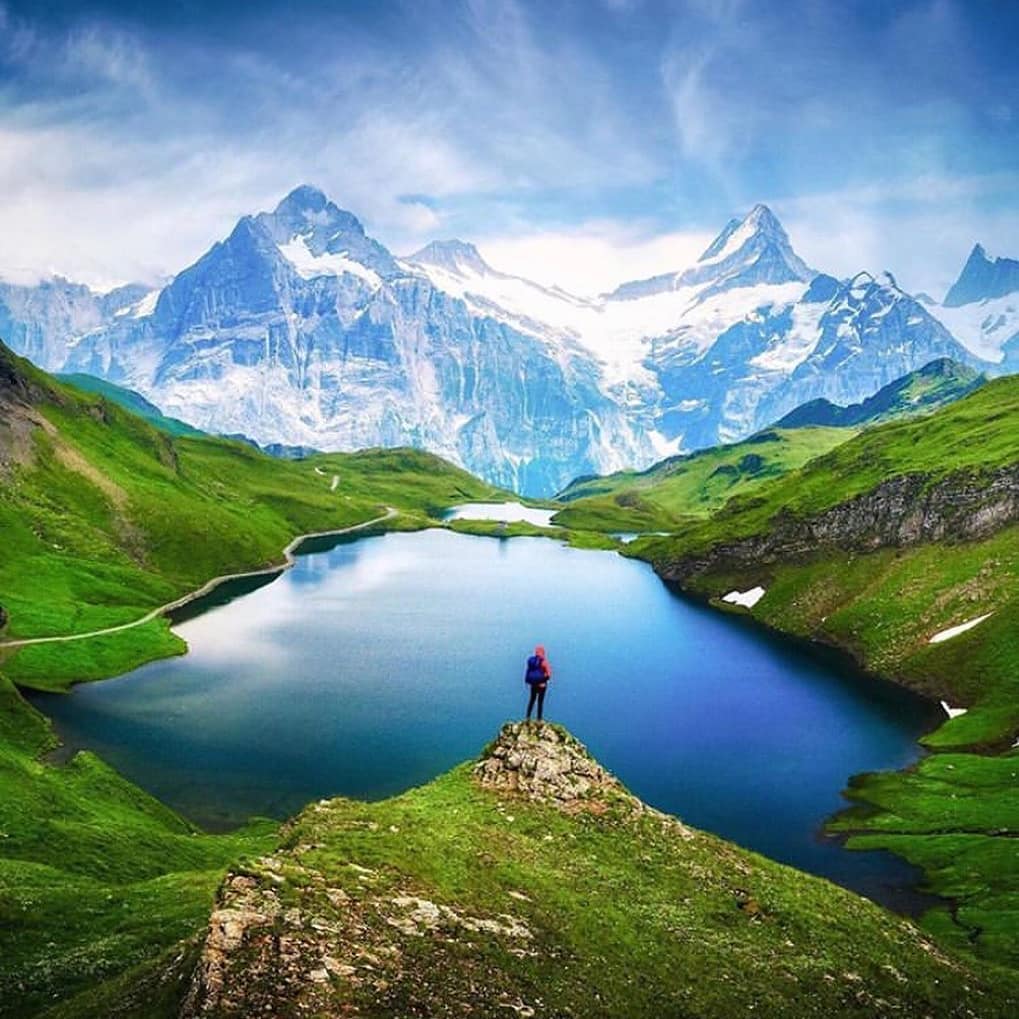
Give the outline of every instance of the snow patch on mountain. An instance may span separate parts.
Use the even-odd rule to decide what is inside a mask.
[[[147,317],[154,312],[161,290],[155,289],[144,295],[141,299],[134,303],[118,309],[114,312],[114,319],[126,316],[137,318]]]
[[[281,254],[294,268],[303,279],[311,279],[324,276],[339,276],[350,274],[360,278],[375,288],[380,287],[382,280],[378,273],[349,257],[345,250],[335,253],[325,252],[316,256],[309,250],[306,238],[297,235],[287,243],[277,246]]]
[[[1005,347],[1013,340],[1019,340],[1019,292],[1007,296],[988,299],[953,307],[930,305],[928,310],[958,339],[973,353],[988,361],[999,363],[1003,360]]]
[[[750,365],[769,371],[790,373],[815,351],[820,338],[819,323],[828,309],[825,305],[817,303],[797,303],[791,309],[791,321],[787,332],[775,332],[769,339],[766,348],[749,360]]]

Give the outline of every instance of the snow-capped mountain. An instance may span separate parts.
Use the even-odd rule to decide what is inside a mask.
[[[722,292],[765,284],[806,283],[816,274],[795,254],[784,228],[767,206],[759,204],[743,219],[732,219],[692,267],[686,270],[623,284],[609,295],[609,299],[637,299],[661,293],[709,285],[701,296],[708,296],[709,291]]]
[[[1010,371],[1019,370],[1019,260],[1002,257],[989,257],[982,245],[976,244],[966,262],[958,279],[949,290],[942,305],[931,304],[931,311],[951,332],[971,350],[987,360],[999,363],[999,370]]]
[[[434,242],[407,258],[398,258],[366,233],[361,223],[314,188],[302,185],[269,212],[241,218],[232,233],[158,292],[135,288],[103,299],[54,282],[51,293],[0,295],[0,334],[50,370],[89,372],[135,388],[169,414],[211,431],[245,434],[260,442],[338,449],[409,443],[431,449],[494,481],[530,494],[550,494],[579,474],[642,466],[671,453],[743,437],[812,398],[852,404],[939,356],[977,363],[939,318],[947,310],[904,293],[889,274],[841,281],[807,267],[774,214],[763,205],[730,222],[694,265],[587,299],[496,270],[465,241]]]
[[[273,212],[242,218],[231,233],[161,291],[147,315],[117,317],[104,329],[86,334],[69,347],[61,370],[90,372],[135,388],[169,414],[211,431],[246,434],[257,441],[340,449],[411,444],[434,450],[499,483],[531,493],[548,493],[578,474],[649,459],[654,451],[631,417],[602,389],[598,367],[586,352],[552,329],[523,328],[514,313],[486,314],[471,300],[442,291],[414,264],[400,262],[366,233],[359,221],[312,188],[302,187],[287,196]]]
[[[696,448],[719,441],[734,441],[779,418],[806,401],[821,397],[840,403],[854,402],[940,356],[971,363],[975,360],[920,303],[900,290],[889,273],[877,279],[864,272],[845,282],[820,274],[793,299],[779,299],[760,304],[720,333],[707,352],[691,358],[685,349],[664,348],[656,354],[668,408],[663,426],[667,434],[681,435],[685,447]]]

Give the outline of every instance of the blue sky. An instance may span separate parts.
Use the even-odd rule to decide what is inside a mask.
[[[840,274],[890,268],[904,285],[941,296],[977,239],[994,252],[1019,256],[1019,7],[1017,3],[939,0],[905,3],[700,0],[667,3],[636,0],[325,3],[72,3],[0,0],[0,276],[27,279],[55,271],[99,285],[178,271],[230,229],[239,215],[271,206],[298,182],[313,182],[362,218],[370,232],[400,254],[438,236],[473,239],[496,266],[588,291],[689,263],[730,216],[765,200],[784,220],[798,250],[813,266]]]

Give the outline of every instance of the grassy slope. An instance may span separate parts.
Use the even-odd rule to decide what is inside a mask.
[[[176,418],[166,416],[152,403],[133,390],[119,386],[98,377],[82,373],[70,373],[54,376],[60,381],[73,386],[80,391],[101,396],[144,419],[159,429],[172,435],[183,435],[200,436],[204,434],[198,429]]]
[[[404,449],[318,456],[302,463],[275,460],[239,443],[207,438],[171,437],[100,397],[57,384],[0,346],[0,358],[34,389],[30,437],[12,427],[26,422],[24,406],[4,405],[0,428],[0,601],[11,616],[5,636],[29,636],[85,630],[130,620],[220,574],[277,561],[284,545],[297,533],[337,528],[378,515],[385,504],[401,508],[400,527],[422,526],[426,512],[464,500],[491,497],[495,490],[433,456]],[[201,926],[228,861],[272,846],[275,825],[260,824],[227,836],[201,834],[86,752],[58,767],[39,758],[55,742],[49,724],[25,703],[10,681],[58,690],[72,681],[113,675],[153,657],[183,649],[161,620],[117,635],[73,643],[34,646],[0,656],[0,1016],[24,1016],[52,1002],[134,970],[151,971],[156,958]],[[106,1014],[98,1007],[81,1014]]]
[[[647,531],[672,530],[691,517],[706,517],[735,495],[751,493],[763,484],[796,468],[851,438],[856,433],[852,429],[812,427],[797,429],[768,429],[738,443],[712,448],[664,461],[643,472],[626,471],[602,477],[577,480],[557,497],[567,504],[554,519],[565,526],[595,529]]]
[[[973,752],[953,754],[948,766],[940,756],[925,759],[913,772],[858,778],[850,792],[861,808],[839,823],[842,828],[868,833],[850,842],[861,847],[886,846],[924,866],[936,890],[959,897],[961,927],[949,925],[944,913],[931,914],[930,925],[960,936],[968,931],[978,951],[1019,965],[1019,819],[1013,805],[1019,801],[1019,752],[1007,750],[1019,730],[1019,527],[1011,526],[984,540],[854,554],[827,549],[812,560],[748,567],[735,574],[707,574],[689,581],[693,589],[709,597],[761,583],[768,590],[752,614],[771,627],[843,647],[869,668],[970,709],[925,740],[934,749],[1006,750],[1001,758]],[[922,471],[933,480],[960,470],[979,480],[979,472],[1019,461],[1019,378],[992,381],[968,397],[924,419],[894,423],[869,430],[790,475],[761,488],[752,499],[735,499],[710,520],[692,523],[680,538],[642,541],[632,552],[649,558],[664,572],[687,554],[735,537],[765,533],[780,509],[807,516],[865,492],[891,476]],[[945,643],[930,645],[933,633],[988,612],[994,615],[978,627]]]
[[[911,924],[821,879],[803,875],[709,835],[676,827],[654,814],[633,814],[628,799],[599,794],[561,809],[477,786],[467,764],[422,787],[381,803],[332,800],[307,809],[288,830],[283,852],[244,871],[299,918],[283,927],[284,937],[295,934],[295,967],[315,968],[324,955],[351,968],[355,978],[322,983],[303,1007],[311,1014],[498,1016],[508,1014],[559,1016],[827,1017],[889,1015],[908,1017],[1005,1016],[1015,1014],[1017,976],[979,962],[949,960]],[[525,923],[532,937],[523,939],[477,930],[467,933],[450,919],[427,932],[424,912],[410,922],[410,933],[393,928],[410,909],[406,896],[449,908],[459,916]],[[289,984],[282,964],[263,969],[249,953],[228,976],[254,988],[261,981],[278,1014],[300,1014],[294,990],[309,987],[300,975]],[[337,887],[348,897],[336,908]]]
[[[39,761],[39,755],[54,743],[49,723],[30,708],[4,677],[0,675],[0,1016],[23,1016],[142,963],[195,932],[205,920],[215,888],[228,864],[242,854],[269,850],[276,840],[274,823],[256,823],[229,835],[196,834],[191,826],[119,776],[92,754],[80,753],[61,768]]]
[[[929,416],[898,421],[871,428],[797,470],[767,483],[751,496],[735,497],[709,519],[685,526],[681,541],[652,543],[664,559],[724,540],[766,533],[780,509],[803,516],[816,514],[875,488],[881,482],[900,475],[923,473],[932,483],[958,471],[980,472],[1019,461],[1019,379],[1013,376],[993,380],[969,396]]]
[[[31,445],[0,482],[0,527],[5,539],[0,554],[0,601],[10,617],[3,637],[14,638],[85,632],[130,621],[222,574],[280,562],[281,549],[298,533],[339,528],[380,515],[389,504],[405,513],[404,526],[420,525],[429,511],[464,500],[491,497],[496,490],[434,456],[411,450],[379,450],[353,454],[320,454],[302,461],[278,461],[241,443],[212,438],[172,437],[100,397],[55,384],[20,360],[17,369],[32,378],[44,396],[33,410],[45,423],[32,431]],[[31,646],[11,653],[0,664],[9,678],[41,689],[60,689],[72,681],[115,674],[148,659],[183,649],[163,622],[88,642]]]
[[[564,525],[607,530],[673,530],[683,527],[689,517],[705,517],[721,508],[733,496],[749,496],[762,485],[793,471],[851,438],[861,427],[925,413],[956,401],[984,383],[985,377],[967,367],[942,358],[889,384],[860,404],[842,408],[824,400],[815,400],[798,408],[776,425],[736,444],[715,447],[663,461],[642,472],[626,471],[602,477],[577,479],[557,497],[568,505],[556,519]]]
[[[223,440],[172,439],[104,402],[57,387],[42,412],[49,423],[31,464],[18,465],[0,488],[0,525],[11,538],[0,559],[0,589],[12,614],[11,629],[24,635],[117,622],[196,585],[210,575],[273,560],[293,532],[334,527],[374,515],[386,503],[405,509],[400,526],[418,526],[427,511],[461,500],[491,497],[492,490],[434,458],[408,451],[322,456],[303,463],[282,463]],[[0,676],[0,832],[0,912],[3,949],[0,967],[0,1014],[22,1014],[80,989],[82,996],[53,1014],[102,1015],[139,979],[154,981],[153,999],[139,1004],[141,1016],[166,989],[157,978],[169,947],[195,929],[225,864],[241,853],[260,853],[273,839],[268,829],[256,827],[230,836],[202,836],[86,754],[59,768],[37,760],[52,738],[46,725]],[[100,675],[169,648],[158,644],[173,638],[157,623],[150,632],[130,631],[130,649],[117,638],[68,646],[24,650],[1,666],[45,686],[94,672]],[[577,917],[620,851],[607,837],[591,872],[567,896]],[[776,878],[762,886],[783,907],[804,879]],[[813,916],[831,916],[843,903],[818,897]],[[426,843],[407,842],[407,854],[435,861]],[[502,837],[486,842],[485,860],[499,860]],[[37,578],[33,596],[11,585],[27,575]],[[540,883],[548,865],[543,856],[527,880]],[[728,942],[730,933],[724,926],[699,932]],[[873,908],[840,891],[854,910]],[[422,809],[440,810],[440,801],[424,799]],[[761,968],[758,981],[763,995],[769,967]],[[568,877],[570,869],[556,865],[550,876]],[[869,923],[857,933],[865,940],[876,932]],[[710,857],[726,850],[712,839]],[[652,867],[643,887],[657,886]],[[336,492],[329,491],[333,473],[341,478]],[[595,949],[594,933],[578,944]],[[110,479],[116,487],[90,480],[90,475]]]

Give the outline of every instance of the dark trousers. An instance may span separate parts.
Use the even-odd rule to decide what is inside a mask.
[[[536,683],[529,684],[530,690],[529,700],[527,708],[527,719],[531,719],[532,710],[537,702],[537,719],[542,721],[543,709],[543,704],[547,687],[547,683]]]

